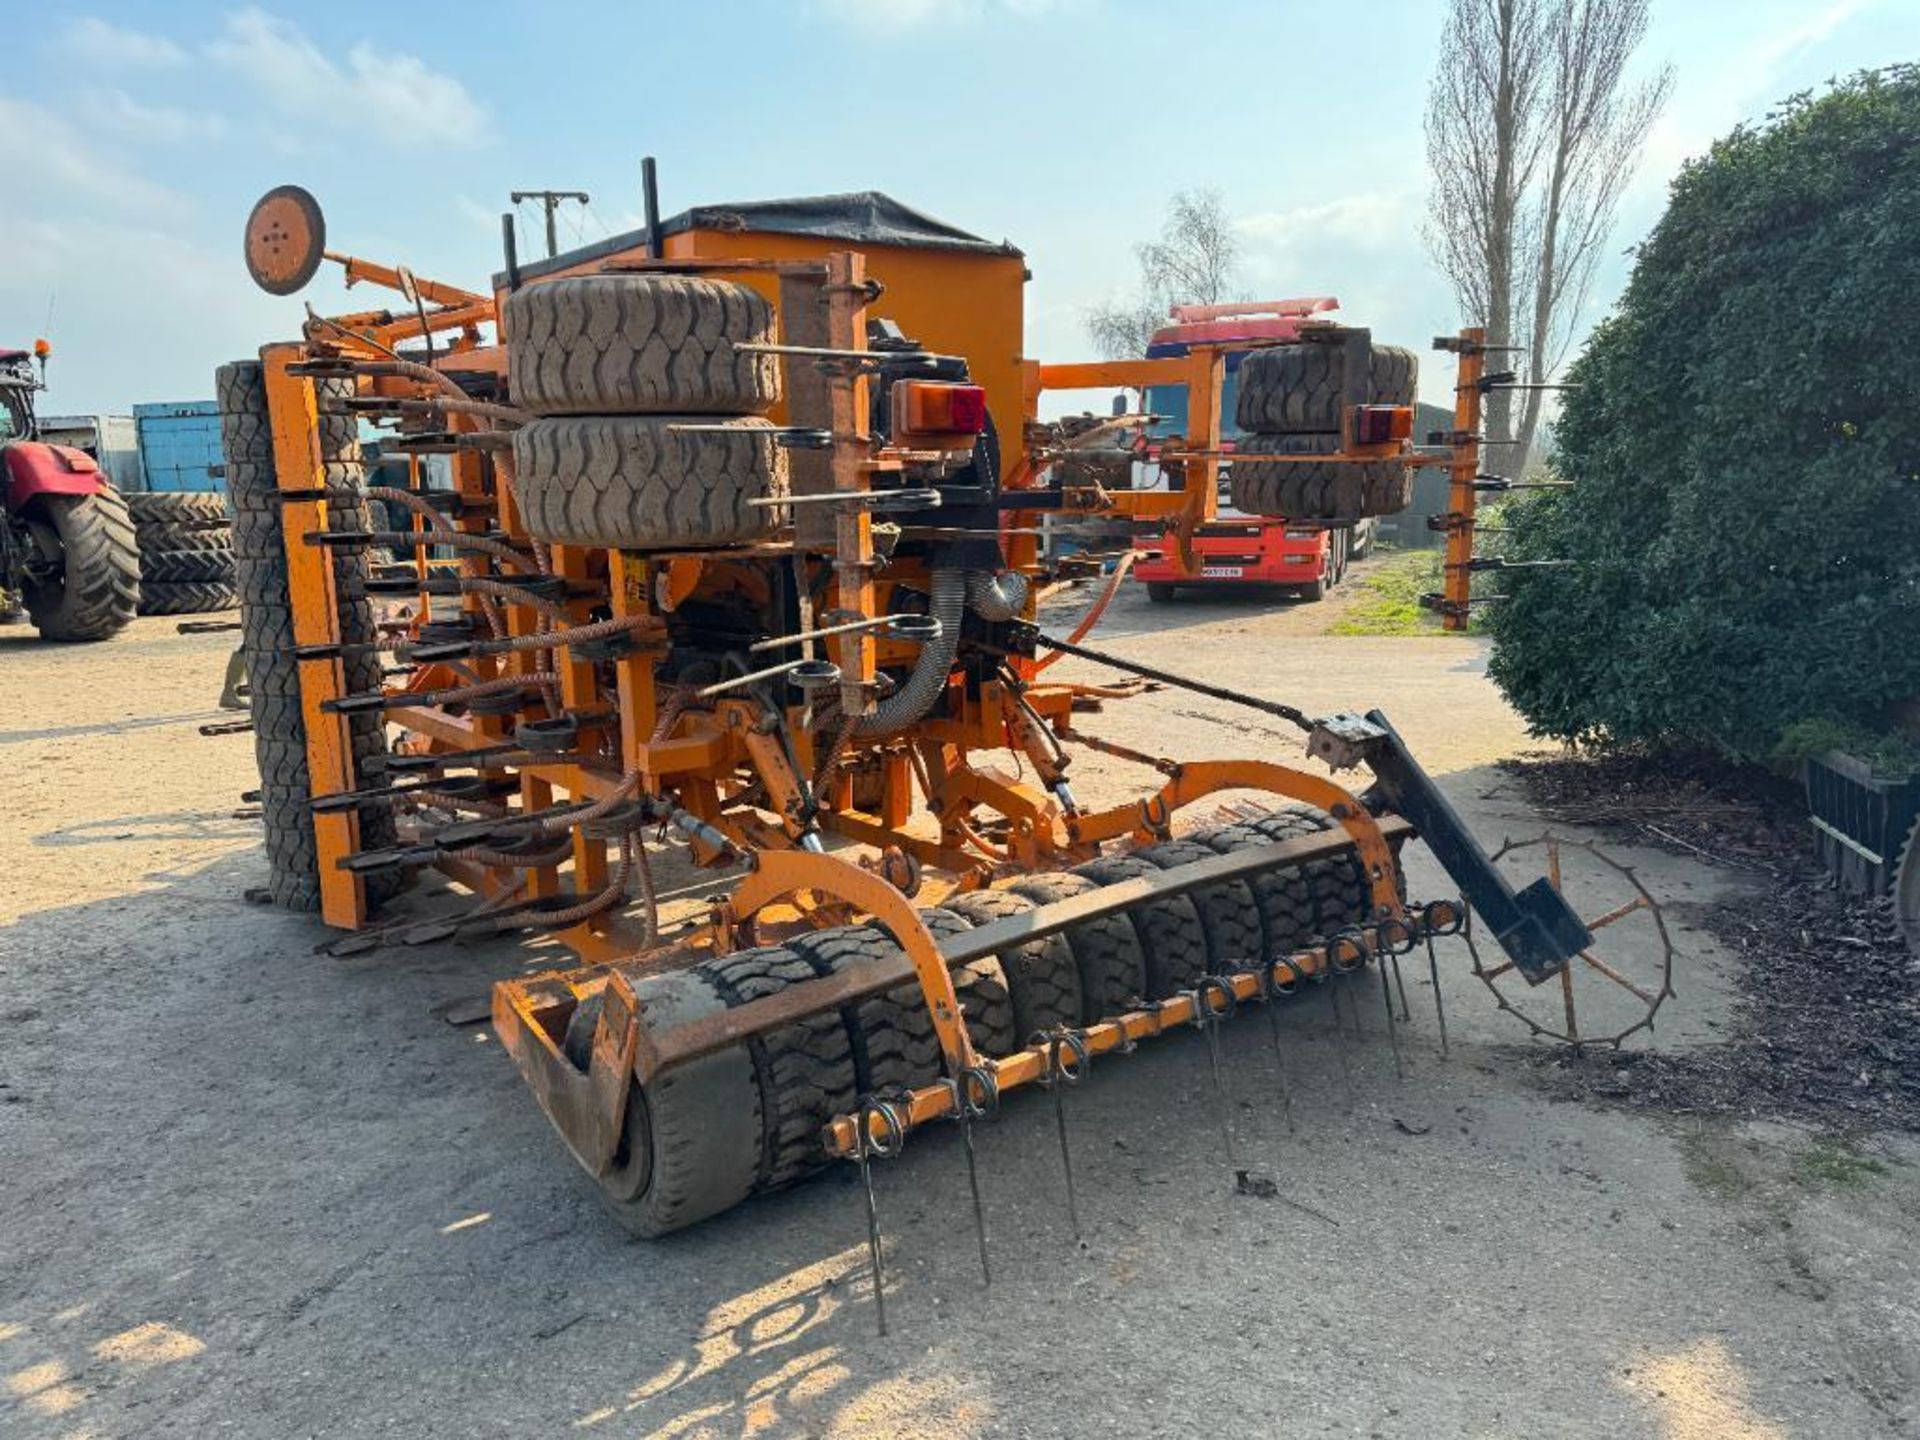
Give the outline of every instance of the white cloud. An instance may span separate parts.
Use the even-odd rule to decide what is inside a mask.
[[[96,17],[80,17],[69,24],[61,35],[62,48],[90,66],[114,70],[152,69],[177,67],[187,62],[186,52],[176,43],[165,37],[115,26]]]
[[[219,138],[227,132],[227,123],[220,115],[142,104],[116,88],[89,92],[84,103],[71,112],[90,128],[134,140],[170,144]]]
[[[32,103],[0,96],[0,132],[10,136],[7,179],[18,214],[45,214],[52,206],[70,206],[152,216],[179,214],[187,207],[183,198],[97,149],[65,119]]]
[[[205,47],[216,62],[243,76],[289,117],[342,130],[376,129],[386,142],[427,146],[472,143],[485,137],[488,127],[487,113],[458,79],[435,70],[412,54],[381,50],[366,42],[355,43],[341,65],[328,57],[294,24],[251,7],[227,16],[224,33]]]

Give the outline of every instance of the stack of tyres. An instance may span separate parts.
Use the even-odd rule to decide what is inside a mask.
[[[233,609],[238,602],[232,519],[223,496],[209,492],[154,492],[129,494],[124,497],[135,528],[141,574],[140,615],[194,614]]]
[[[504,307],[511,401],[538,418],[516,430],[513,447],[516,495],[527,530],[539,540],[573,546],[643,551],[751,543],[769,535],[778,523],[775,508],[750,502],[787,493],[787,464],[765,413],[780,397],[775,357],[736,346],[773,340],[773,310],[762,296],[741,284],[687,276],[602,274],[535,283],[509,296]]]
[[[1342,450],[1342,413],[1347,384],[1345,347],[1336,343],[1295,343],[1252,352],[1241,362],[1235,420],[1244,437],[1237,447],[1242,454],[1290,456],[1332,455]],[[1394,461],[1342,462],[1287,461],[1233,464],[1229,475],[1231,505],[1249,514],[1305,520],[1346,521],[1398,513],[1410,503],[1412,470]],[[1373,345],[1367,404],[1411,406],[1417,386],[1417,356],[1402,347]]]
[[[243,360],[216,371],[229,498],[233,509],[232,547],[242,612],[242,631],[274,903],[290,909],[315,910],[320,904],[320,886],[285,541],[262,367]],[[352,394],[352,381],[317,381],[321,402],[319,445],[325,463],[329,528],[344,531],[366,529],[363,475],[354,419],[328,406]],[[331,549],[347,693],[375,692],[383,683],[374,617],[366,591],[367,563],[363,548]],[[383,716],[375,711],[348,716],[355,786],[378,787],[386,777],[387,740]],[[389,848],[396,841],[393,815],[388,805],[374,801],[358,811],[361,849]],[[367,900],[376,905],[399,891],[405,874],[390,870],[366,877]]]

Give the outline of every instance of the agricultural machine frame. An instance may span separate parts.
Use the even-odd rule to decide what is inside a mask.
[[[1515,895],[1380,714],[1320,716],[1172,676],[1039,632],[1030,588],[998,625],[962,640],[936,712],[897,734],[865,740],[820,718],[867,715],[933,631],[893,609],[898,590],[927,583],[913,559],[888,564],[877,525],[897,515],[905,535],[941,533],[937,484],[980,437],[870,428],[883,365],[937,357],[916,347],[868,348],[884,290],[855,246],[800,259],[754,254],[751,234],[725,257],[663,255],[660,241],[570,272],[753,281],[777,295],[788,407],[780,439],[794,460],[790,532],[748,545],[644,553],[535,542],[522,522],[505,435],[517,412],[499,390],[508,345],[483,343],[515,284],[488,296],[324,250],[299,199],[275,191],[249,225],[249,255],[267,288],[303,283],[323,257],[405,299],[406,308],[309,319],[303,339],[261,350],[292,612],[323,919],[350,932],[370,926],[369,875],[432,864],[472,891],[481,907],[547,926],[584,964],[495,986],[492,1016],[500,1037],[577,1159],[597,1176],[613,1163],[632,1087],[815,1013],[915,982],[937,1036],[946,1078],[833,1117],[821,1139],[828,1154],[860,1157],[922,1124],[1022,1086],[1059,1080],[1090,1056],[1193,1023],[1459,927],[1459,902],[1412,906],[1403,898],[1396,846],[1418,831],[1529,981],[1551,976],[1592,937],[1544,880]],[[987,539],[1027,581],[1043,580],[1035,522],[1045,511],[1113,515],[1164,526],[1171,553],[1192,570],[1191,536],[1215,514],[1221,460],[1223,356],[1236,339],[1171,358],[1019,366],[1021,430],[996,492],[965,496],[993,517],[957,538]],[[1365,922],[1318,945],[1245,962],[1196,986],[988,1056],[975,1045],[951,976],[953,967],[1138,905],[1263,872],[1352,854],[1368,889]],[[321,383],[351,382],[350,411],[400,422],[396,451],[447,456],[453,491],[415,494],[409,526],[416,562],[388,587],[417,593],[421,608],[397,638],[409,670],[377,693],[348,690],[333,551],[394,540],[330,526]],[[935,936],[915,902],[990,886],[998,877],[1097,857],[1104,842],[1166,840],[1182,810],[1232,791],[1259,791],[1324,810],[1332,827],[1039,905],[956,936]],[[1048,680],[1047,666],[1064,653],[1250,705],[1297,725],[1312,756],[1337,770],[1368,766],[1376,782],[1368,795],[1304,770],[1259,759],[1178,762],[1082,733],[1075,716],[1130,689]],[[1061,451],[1038,416],[1048,392],[1184,386],[1188,431],[1161,459],[1187,471],[1182,489],[1150,492],[1045,483]],[[644,978],[797,931],[858,920],[889,931],[899,951],[682,1024],[647,1023]],[[676,613],[702,593],[764,585],[793,567],[816,583],[801,631],[752,646],[777,655],[806,641],[801,657],[671,693],[658,676]],[[699,927],[668,942],[618,915],[641,825],[675,829],[700,863],[739,865],[740,881]],[[1409,448],[1410,412],[1368,403],[1368,331],[1310,324],[1309,339],[1345,350],[1348,385],[1336,463],[1435,464]],[[362,848],[361,810],[456,770],[470,771],[488,797],[483,819],[435,831],[403,828],[393,848]],[[1068,744],[1138,763],[1158,778],[1138,800],[1089,811],[1071,793]],[[436,593],[498,620],[499,634],[480,643],[422,644],[416,632]],[[401,732],[382,785],[357,775],[348,717],[372,710]],[[554,740],[538,747],[485,697],[505,691],[528,696]],[[515,834],[565,838],[536,860],[502,869],[494,855]],[[595,996],[599,1010],[585,1067],[563,1045],[570,1018]],[[969,758],[1006,747],[1026,758],[1038,780],[1029,784]],[[296,235],[291,261],[269,246],[263,216]],[[827,835],[871,847],[859,862],[825,850]],[[1438,463],[1472,465],[1469,435]],[[788,677],[805,687],[798,701],[771,698]],[[855,795],[859,768],[878,776],[877,792]],[[1471,361],[1478,348],[1470,334],[1445,343]],[[430,562],[429,547],[452,544],[457,562]],[[1288,463],[1292,457],[1237,455],[1235,464]],[[938,826],[911,824],[920,803]]]

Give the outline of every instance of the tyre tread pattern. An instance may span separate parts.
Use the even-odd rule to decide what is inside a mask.
[[[697,423],[725,425],[728,432],[673,432],[673,416],[573,416],[536,420],[515,432],[516,492],[529,533],[542,541],[587,547],[645,550],[747,543],[767,537],[776,527],[774,508],[748,503],[787,494],[786,453],[775,446],[770,422],[754,417],[704,418]]]

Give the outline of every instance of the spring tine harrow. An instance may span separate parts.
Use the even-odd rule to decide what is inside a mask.
[[[888,1332],[885,1310],[881,1239],[871,1169],[871,1160],[896,1158],[904,1145],[905,1128],[891,1101],[875,1094],[862,1098],[857,1113],[856,1159],[860,1172],[865,1204],[874,1300],[879,1335],[885,1337]],[[879,1125],[879,1135],[873,1133],[876,1120]]]
[[[977,1239],[983,1286],[990,1289],[991,1281],[987,1231],[979,1183],[972,1127],[975,1121],[990,1118],[997,1113],[999,1101],[998,1085],[993,1070],[985,1065],[965,1068],[957,1077],[949,1077],[943,1082],[952,1090],[955,1120],[960,1129]]]
[[[1064,1103],[1064,1090],[1084,1079],[1090,1064],[1090,1053],[1083,1033],[1071,1027],[1062,1026],[1035,1035],[1031,1044],[1045,1047],[1045,1072],[1039,1083],[1052,1092],[1069,1215],[1076,1244],[1085,1244],[1079,1217]]]

